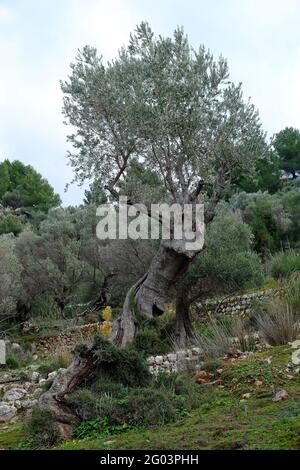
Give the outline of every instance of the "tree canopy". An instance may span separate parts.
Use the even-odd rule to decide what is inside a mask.
[[[17,160],[12,162],[5,160],[0,165],[0,202],[3,206],[15,209],[22,208],[29,212],[36,211],[48,212],[49,208],[58,206],[61,202],[59,195],[55,194],[54,190],[48,182],[30,165],[25,165],[21,162]]]
[[[153,170],[160,176],[171,199],[180,203],[193,201],[199,196],[204,184],[212,186],[212,204],[224,185],[238,168],[247,173],[255,167],[255,159],[264,153],[264,135],[261,130],[257,112],[252,104],[243,100],[241,84],[235,85],[230,81],[226,60],[221,57],[215,62],[211,53],[202,46],[196,51],[191,47],[182,29],[176,29],[173,38],[155,37],[147,23],[141,23],[130,37],[129,46],[121,49],[117,58],[105,64],[95,49],[87,46],[78,54],[69,79],[61,84],[64,95],[64,113],[68,121],[77,131],[68,137],[74,147],[74,152],[69,154],[70,161],[75,171],[75,179],[80,182],[98,177],[111,193],[126,176],[131,160],[136,159],[147,169]],[[140,195],[139,202],[144,198]]]
[[[287,127],[276,134],[274,140],[273,144],[274,148],[278,155],[280,159],[281,164],[281,168],[288,173],[291,174],[294,179],[297,177],[297,174],[300,170],[300,131],[297,129],[291,127]]]

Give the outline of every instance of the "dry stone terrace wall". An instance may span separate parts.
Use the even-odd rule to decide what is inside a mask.
[[[193,305],[193,309],[195,316],[200,318],[204,318],[208,315],[226,315],[230,316],[239,315],[243,316],[250,312],[251,304],[256,301],[280,295],[281,290],[277,289],[269,289],[265,290],[252,293],[235,296],[230,296],[220,300],[221,301],[215,301],[213,302],[209,301],[201,303],[196,303]]]
[[[152,356],[147,359],[150,373],[156,375],[160,372],[194,372],[201,369],[203,362],[201,362],[201,349],[196,347],[192,347],[194,348],[182,350],[162,356]]]
[[[206,302],[202,304],[196,304],[193,306],[194,310],[194,317],[204,321],[208,315],[226,315],[231,316],[238,315],[242,316],[250,312],[251,304],[255,301],[279,295],[281,290],[275,289],[266,290],[237,296],[230,296],[218,302]],[[48,336],[36,339],[33,343],[34,349],[43,356],[45,357],[54,352],[59,348],[73,349],[77,343],[84,341],[91,340],[96,333],[101,331],[104,323],[111,323],[109,322],[89,324],[72,328],[62,333]],[[192,348],[163,356],[149,357],[148,361],[150,372],[155,373],[160,370],[178,371],[187,370],[195,370],[195,368],[200,361],[200,352],[199,348]]]
[[[72,350],[78,343],[92,339],[97,332],[101,332],[101,323],[93,323],[86,325],[75,327],[64,332],[43,337],[34,340],[33,345],[34,349],[43,356],[46,356],[55,352],[59,348]]]

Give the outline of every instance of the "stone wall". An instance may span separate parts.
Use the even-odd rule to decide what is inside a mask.
[[[194,348],[182,350],[162,356],[152,356],[148,358],[149,371],[153,374],[157,374],[162,371],[167,372],[195,372],[200,369],[203,364],[200,357],[201,349],[196,347],[192,347]]]
[[[102,332],[105,325],[111,322],[103,322],[101,323],[94,323],[71,328],[61,333],[57,334],[49,335],[45,337],[38,338],[34,340],[32,344],[35,351],[43,356],[46,356],[55,353],[59,349],[65,349],[72,350],[76,344],[85,341],[92,340],[94,336],[97,332]]]
[[[231,296],[225,297],[218,301],[208,301],[201,303],[195,303],[193,306],[193,311],[197,318],[198,317],[204,318],[208,315],[216,316],[219,315],[226,315],[230,316],[239,315],[243,316],[250,312],[251,308],[251,304],[255,301],[265,299],[274,296],[280,295],[280,290],[276,289],[268,289],[252,293],[235,296]]]

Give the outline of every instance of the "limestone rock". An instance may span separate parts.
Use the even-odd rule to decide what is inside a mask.
[[[57,371],[52,371],[54,372],[49,373],[47,379],[48,380],[54,380],[57,374]]]
[[[16,416],[17,412],[17,408],[11,405],[9,405],[6,403],[0,403],[0,422],[5,422],[5,423],[10,421]]]
[[[32,374],[31,379],[32,382],[37,383],[38,383],[40,378],[40,374],[36,371],[35,370]]]
[[[23,388],[12,388],[5,393],[3,397],[3,401],[9,402],[13,402],[22,398],[27,394],[27,391]]]
[[[276,402],[288,399],[289,397],[289,396],[286,390],[283,389],[283,390],[278,391],[275,395],[272,400],[274,402]]]

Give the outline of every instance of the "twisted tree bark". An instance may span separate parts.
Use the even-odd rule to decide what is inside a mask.
[[[199,251],[186,250],[184,240],[163,240],[157,253],[152,262],[148,271],[129,291],[124,302],[122,315],[114,322],[113,328],[112,339],[117,346],[124,346],[133,341],[135,335],[138,327],[138,322],[136,316],[136,312],[150,318],[164,314],[165,307],[170,289],[176,282],[182,278],[187,270],[190,263]]]
[[[54,380],[52,385],[48,391],[41,395],[39,402],[40,407],[47,407],[53,414],[55,418],[56,424],[59,434],[60,440],[65,440],[69,438],[75,426],[79,424],[79,419],[66,404],[65,396],[73,391],[84,382],[92,378],[96,372],[96,365],[94,357],[94,346],[87,346],[75,352],[73,360],[71,364],[67,369],[59,370]]]

